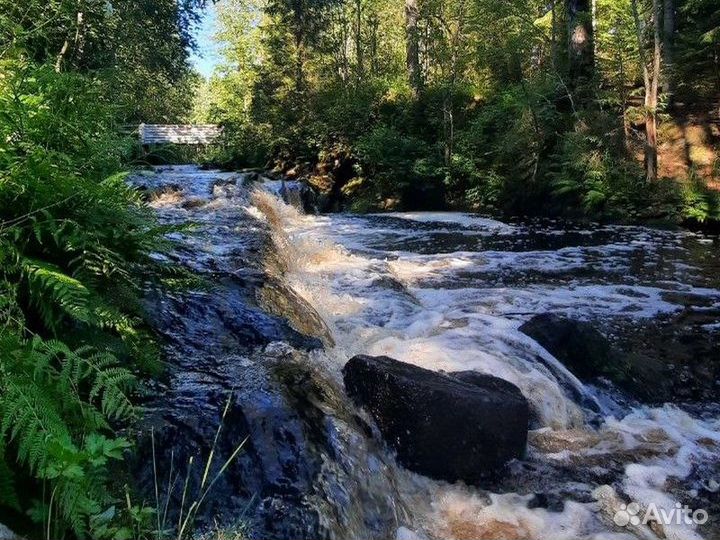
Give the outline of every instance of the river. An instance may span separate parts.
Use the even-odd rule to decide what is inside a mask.
[[[327,538],[530,538],[534,539],[719,538],[720,443],[720,358],[720,246],[719,239],[687,231],[542,220],[497,220],[473,214],[448,212],[307,215],[282,200],[278,183],[249,173],[220,173],[175,166],[140,178],[139,183],[155,191],[151,203],[167,222],[203,222],[198,233],[175,236],[186,248],[181,262],[192,268],[242,264],[242,257],[222,258],[255,235],[268,236],[259,267],[265,276],[302,304],[295,310],[273,296],[260,306],[288,319],[295,331],[316,335],[325,345],[301,352],[302,361],[334,387],[335,397],[323,410],[332,423],[334,451],[341,456],[321,452],[323,463],[304,499],[319,515],[317,529]],[[431,480],[400,468],[377,438],[355,427],[346,415],[356,415],[372,423],[343,396],[341,368],[355,354],[384,355],[436,371],[474,370],[506,379],[519,387],[534,411],[527,459],[512,463],[503,476],[474,487]],[[552,313],[592,323],[619,348],[651,360],[658,370],[656,400],[638,400],[604,380],[582,383],[519,327],[534,315]],[[644,510],[651,505],[669,511],[681,505],[709,511],[706,523],[625,524],[621,518],[631,500]]]

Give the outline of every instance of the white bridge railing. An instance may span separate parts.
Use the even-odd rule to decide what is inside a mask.
[[[177,124],[143,124],[138,125],[138,134],[141,145],[164,144],[205,145],[213,142],[222,132],[222,127],[212,124],[191,124],[187,125]]]

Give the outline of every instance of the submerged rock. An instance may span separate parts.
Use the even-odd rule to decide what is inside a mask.
[[[620,351],[616,350],[603,335],[589,323],[565,318],[551,313],[547,313],[535,316],[519,328],[520,331],[532,338],[561,362],[576,376],[584,382],[600,376],[604,376],[616,382],[627,381],[629,373],[629,364]]]
[[[621,347],[614,345],[590,323],[569,319],[553,314],[539,314],[518,329],[535,340],[583,382],[605,385],[611,383],[618,389],[625,392],[630,400],[637,400],[647,404],[700,402],[712,399],[719,387],[718,376],[720,372],[717,343],[713,343],[713,336],[696,329],[679,332],[655,322],[645,326],[627,325],[622,330]]]
[[[511,459],[523,457],[526,447],[529,413],[527,401],[515,386],[499,378],[472,372],[464,372],[449,376],[398,361],[388,357],[375,357],[360,355],[350,359],[343,369],[344,381],[348,394],[370,412],[386,442],[397,452],[398,461],[407,468],[430,477],[451,481],[462,480],[469,483],[475,483],[499,469]]]

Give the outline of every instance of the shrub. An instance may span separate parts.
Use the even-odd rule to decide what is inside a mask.
[[[681,194],[682,199],[681,216],[686,219],[692,220],[701,224],[710,221],[720,221],[720,192],[709,189],[704,180],[697,175],[694,170],[691,170],[688,180],[682,185]]]
[[[406,202],[409,207],[417,207],[423,197],[423,192],[429,189],[440,189],[442,182],[442,175],[436,161],[425,156],[431,153],[429,148],[422,140],[402,133],[395,128],[385,125],[379,125],[357,141],[355,148],[363,169],[371,180],[367,184],[366,189],[370,189],[377,203],[392,199]]]
[[[611,151],[601,137],[581,130],[564,134],[560,141],[557,152],[553,155],[550,174],[553,195],[557,198],[559,204],[568,209],[577,208],[578,213],[589,215],[613,215],[623,217],[646,195],[642,173],[638,165]]]

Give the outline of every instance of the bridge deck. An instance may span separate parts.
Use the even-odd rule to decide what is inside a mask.
[[[210,144],[221,134],[222,130],[220,126],[209,124],[184,125],[180,124],[141,124],[138,128],[138,132],[141,144],[145,145],[156,144],[176,144],[199,145]]]

